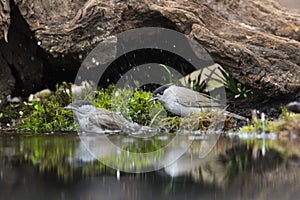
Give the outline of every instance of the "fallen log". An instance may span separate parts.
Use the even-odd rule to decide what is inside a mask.
[[[45,0],[41,1],[27,0],[10,0],[0,0],[0,37],[8,41],[8,45],[14,40],[14,36],[11,23],[7,13],[11,10],[17,10],[28,29],[32,35],[34,44],[38,50],[33,48],[33,55],[37,57],[39,65],[33,68],[40,73],[41,79],[54,72],[59,74],[48,81],[59,82],[63,78],[72,79],[80,65],[81,59],[100,42],[113,35],[129,29],[148,26],[156,26],[174,29],[187,35],[201,44],[211,56],[215,62],[219,63],[228,73],[245,85],[269,97],[293,97],[300,89],[300,12],[296,10],[290,10],[282,7],[272,0],[259,1],[255,0],[235,0],[217,1],[213,0],[191,1],[131,0],[126,1],[80,0]],[[13,69],[14,79],[19,80],[22,76],[22,66]],[[0,54],[6,61],[7,49],[2,48]],[[25,88],[26,81],[30,81],[31,77],[27,77],[19,86]],[[40,88],[45,82],[34,81]],[[22,58],[21,65],[26,65],[25,60],[31,58]]]

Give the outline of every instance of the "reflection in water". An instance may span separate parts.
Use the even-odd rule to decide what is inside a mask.
[[[262,140],[258,139],[241,140],[235,137],[221,137],[215,147],[205,158],[201,158],[201,150],[205,144],[202,137],[192,137],[194,140],[189,149],[175,162],[163,169],[149,173],[133,174],[121,172],[118,179],[117,171],[105,166],[86,150],[86,145],[78,136],[72,135],[54,136],[0,136],[0,191],[1,199],[107,199],[213,199],[298,199],[300,195],[300,157],[299,140],[266,140],[266,149],[265,156],[262,156]],[[170,136],[159,136],[153,141],[145,141],[141,144],[148,149],[142,149],[135,138],[115,136],[112,141],[128,151],[143,151],[156,149],[166,144]],[[94,138],[87,138],[91,144],[101,144],[101,156],[111,159],[111,151],[105,150],[105,143],[95,142]],[[172,149],[161,156],[161,160],[177,155],[176,149]],[[135,166],[142,166],[148,164],[148,160],[135,161]],[[120,162],[126,165],[126,158]]]
[[[158,170],[167,166],[168,166],[181,157],[190,147],[195,138],[183,131],[183,132],[171,134],[163,135],[158,134],[150,137],[142,137],[134,135],[110,135],[88,134],[81,134],[80,137],[81,140],[79,146],[76,151],[75,156],[76,160],[99,160],[104,164],[114,169],[117,169],[124,172],[128,172],[143,173]],[[198,148],[199,147],[197,154],[200,159],[204,158],[211,150],[215,144],[220,134],[207,134],[196,136],[202,140],[199,140]]]

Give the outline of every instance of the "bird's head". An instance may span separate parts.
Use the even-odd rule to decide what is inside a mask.
[[[165,86],[161,86],[155,90],[154,89],[153,96],[148,102],[154,101],[156,100],[160,100],[160,99],[164,94],[165,90],[169,88],[171,86],[163,85]]]
[[[63,108],[67,109],[71,109],[74,113],[75,111],[75,114],[79,114],[84,115],[94,111],[97,109],[94,105],[87,101],[83,100],[76,100],[74,101],[69,105]]]

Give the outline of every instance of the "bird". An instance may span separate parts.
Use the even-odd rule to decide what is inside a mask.
[[[91,103],[87,101],[83,100],[75,100],[69,105],[63,108],[67,109],[71,109],[75,115],[79,124],[81,131],[88,133],[133,133],[149,131],[152,129],[149,127],[140,125],[136,123],[131,122],[126,119],[121,115],[103,108],[99,108],[95,106]]]
[[[300,102],[296,101],[295,101],[288,103],[286,106],[287,110],[295,113],[300,113]]]
[[[214,98],[206,94],[197,92],[193,90],[184,87],[173,85],[163,85],[156,89],[153,93],[153,97],[149,101],[149,102],[157,100],[161,102],[167,110],[174,114],[182,117],[186,117],[194,114],[198,114],[211,111],[216,111],[219,109],[224,109],[225,107],[220,100]],[[247,120],[245,117],[232,113],[225,111],[225,115],[233,117],[242,120]]]

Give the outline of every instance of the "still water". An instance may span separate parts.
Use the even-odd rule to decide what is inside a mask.
[[[155,171],[144,173],[127,173],[105,166],[103,162],[113,164],[118,163],[126,169],[133,169],[138,171],[146,166],[151,166],[167,157],[171,157],[176,154],[176,149],[171,149],[167,156],[162,154],[149,160],[124,157],[120,155],[117,159],[106,152],[105,143],[97,142],[102,156],[107,158],[98,160],[91,152],[86,150],[86,140],[83,145],[83,139],[75,134],[59,134],[35,136],[15,135],[8,134],[0,136],[0,199],[146,199],[170,199],[174,200],[189,199],[300,199],[300,143],[298,139],[285,138],[281,139],[269,138],[263,143],[262,138],[246,138],[240,139],[236,136],[225,137],[221,136],[211,150],[203,157],[203,138],[194,136],[189,146],[180,157],[166,167]],[[129,152],[155,151],[165,145],[172,137],[168,135],[159,135],[155,139],[149,140],[141,138],[137,141],[126,136],[109,136],[112,143],[120,145]],[[95,141],[95,138],[86,137],[91,141]]]

